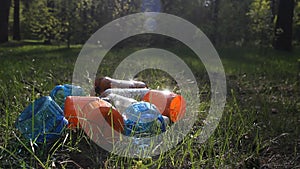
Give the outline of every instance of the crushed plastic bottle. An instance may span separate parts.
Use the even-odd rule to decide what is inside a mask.
[[[25,109],[19,116],[16,121],[16,127],[22,134],[26,139],[34,141],[37,143],[50,143],[54,141],[60,137],[63,130],[68,123],[64,116],[64,114],[62,110],[51,97],[46,96],[36,100]]]
[[[164,120],[162,116],[158,110],[154,105],[147,102],[138,102],[130,105],[122,114],[125,124],[125,128],[124,126],[126,136],[133,136],[142,137],[155,135],[166,131],[166,125]]]
[[[65,85],[57,85],[50,93],[51,98],[64,110],[64,104],[67,96],[84,96],[86,95],[83,89],[79,86],[72,85],[68,84],[63,84]]]

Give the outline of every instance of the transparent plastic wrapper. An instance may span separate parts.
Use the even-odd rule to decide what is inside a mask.
[[[147,88],[147,86],[144,82],[132,80],[121,80],[115,79],[108,77],[102,77],[95,80],[95,92],[100,95],[106,90],[110,88]]]
[[[50,143],[54,141],[60,137],[63,130],[68,123],[61,108],[57,104],[51,97],[46,96],[36,100],[25,109],[16,120],[16,127],[22,134],[26,139],[36,141],[36,143]]]

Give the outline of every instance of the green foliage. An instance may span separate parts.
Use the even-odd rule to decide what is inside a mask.
[[[31,37],[38,37],[48,42],[52,41],[61,42],[67,42],[69,46],[71,44],[78,43],[82,44],[97,30],[106,23],[110,21],[114,18],[116,18],[138,11],[139,5],[133,0],[122,1],[114,0],[116,1],[94,0],[54,0],[50,1],[44,0],[33,0],[27,5],[29,7],[22,12],[25,18],[24,25],[25,29],[30,30],[33,36]]]
[[[300,45],[300,2],[296,2],[295,6],[294,19],[294,28],[293,26],[294,32],[294,43],[295,41],[296,45]]]
[[[61,26],[62,26],[59,20],[55,15],[55,9],[52,8],[47,6],[47,1],[33,1],[29,8],[26,12],[25,15],[27,16],[25,22],[27,22],[32,33],[36,36],[42,39],[47,43],[51,43],[52,40],[58,40],[60,37],[60,35],[63,30]]]
[[[262,47],[270,47],[274,38],[274,22],[276,18],[277,4],[278,0],[245,0],[241,1],[225,0],[195,0],[191,1],[177,0],[161,0],[161,12],[177,15],[188,20],[200,28],[213,42],[219,46],[235,46],[256,45]],[[73,44],[83,43],[97,30],[107,23],[113,20],[126,15],[140,12],[142,0],[114,0],[110,1],[102,0],[31,0],[22,2],[21,6],[22,16],[21,14],[22,23],[21,25],[23,37],[34,39],[43,39],[46,41],[66,42],[68,45]],[[298,37],[300,31],[299,16],[299,1],[295,7],[294,24],[294,36],[295,44],[299,43],[300,39]],[[142,37],[140,41],[144,41]]]
[[[269,0],[253,0],[250,6],[250,11],[246,14],[250,17],[251,21],[250,28],[252,32],[252,37],[256,37],[253,40],[255,41],[255,45],[258,45],[264,47],[270,47],[274,38],[274,27],[275,29],[274,22],[274,15],[272,12],[271,5],[271,1]]]
[[[249,36],[248,38],[249,32],[248,27],[249,19],[246,15],[251,0],[237,1],[228,0],[224,0],[222,1],[221,1],[218,18],[218,23],[217,28],[219,36],[219,43],[223,45],[234,46],[242,46],[246,44],[249,40]]]
[[[113,7],[114,5],[113,10],[112,17],[114,18],[118,18],[126,15],[131,14],[137,11],[137,8],[139,8],[139,3],[135,2],[138,0],[113,0]]]
[[[91,7],[91,0],[81,1],[73,1],[69,0],[63,1],[64,0],[51,1],[51,4],[49,4],[50,1],[43,0],[41,1],[37,0],[33,0],[28,7],[23,13],[25,17],[24,26],[31,31],[33,37],[37,37],[42,39],[46,42],[50,43],[52,41],[59,42],[57,43],[66,42],[70,45],[71,41],[74,43],[82,43],[92,34],[95,29],[95,21],[93,21],[89,11]]]

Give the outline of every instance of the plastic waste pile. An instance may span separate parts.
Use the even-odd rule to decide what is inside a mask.
[[[114,140],[108,140],[115,134],[111,131],[121,133],[126,136],[143,137],[155,135],[166,131],[167,127],[184,117],[186,105],[184,97],[169,91],[153,90],[149,89],[145,83],[140,81],[126,80],[119,80],[107,77],[102,77],[95,80],[94,91],[88,96],[80,86],[66,84],[57,86],[50,92],[50,96],[45,96],[35,100],[20,114],[16,121],[16,127],[26,139],[39,143],[51,143],[60,138],[65,128],[82,128],[88,135],[96,130],[101,130],[101,141],[106,144],[110,143]],[[110,128],[106,128],[104,124],[109,124]]]

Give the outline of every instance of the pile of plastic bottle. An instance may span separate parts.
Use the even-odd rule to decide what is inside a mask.
[[[127,136],[140,137],[155,135],[166,131],[168,127],[179,120],[184,116],[186,104],[183,97],[170,91],[153,90],[149,89],[145,83],[140,81],[126,80],[119,80],[106,77],[102,77],[95,80],[95,86],[93,92],[88,96],[80,86],[66,84],[57,86],[50,92],[50,96],[41,97],[29,105],[20,115],[16,121],[16,127],[26,139],[39,143],[50,143],[60,138],[64,129],[68,127],[72,129],[77,128],[83,128],[87,134],[94,131],[89,130],[87,126],[93,126],[92,122],[97,123],[97,129],[103,124],[108,123],[111,128],[100,128],[102,134],[101,139],[107,143],[112,134],[111,127],[115,131]],[[101,120],[99,115],[102,115]]]

